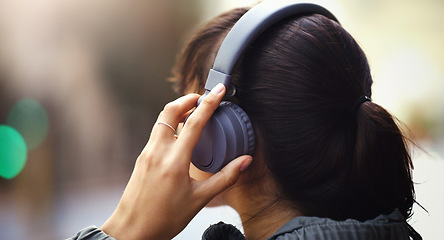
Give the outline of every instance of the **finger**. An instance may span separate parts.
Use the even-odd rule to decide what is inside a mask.
[[[211,91],[202,101],[192,114],[190,115],[179,136],[178,141],[178,152],[182,155],[187,154],[191,156],[192,151],[194,147],[197,143],[199,139],[203,129],[205,125],[211,116],[219,105],[225,93],[225,86],[222,84],[217,84]]]
[[[188,94],[177,99],[169,103],[165,106],[163,111],[160,113],[155,125],[154,124],[150,138],[154,138],[163,137],[167,136],[174,137],[175,131],[177,128],[179,122],[182,121],[182,116],[194,107],[197,103],[197,101],[200,96],[196,94]]]
[[[180,123],[186,122],[185,121],[195,109],[196,108],[194,108],[190,110],[181,116],[180,121]]]
[[[236,183],[241,173],[246,170],[252,161],[252,157],[248,155],[244,155],[239,157],[232,161],[228,164],[220,171],[206,180],[199,182],[195,182],[198,184],[198,188],[195,192],[203,199],[209,201],[216,196]]]

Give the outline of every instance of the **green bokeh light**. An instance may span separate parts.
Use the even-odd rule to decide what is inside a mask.
[[[24,166],[26,162],[27,153],[27,149],[26,144],[23,138],[18,131],[11,127],[3,125],[0,125],[0,176],[7,179],[12,179],[20,173]]]
[[[14,105],[9,113],[7,120],[7,124],[12,127],[16,129],[23,137],[26,143],[27,148],[30,150],[37,148],[46,137],[48,132],[49,126],[48,118],[45,110],[40,103],[30,98],[23,98]]]

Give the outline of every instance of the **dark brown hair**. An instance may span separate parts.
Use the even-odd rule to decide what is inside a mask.
[[[238,8],[222,14],[213,19],[194,33],[185,45],[177,59],[177,61],[172,71],[173,75],[169,80],[175,83],[175,91],[181,95],[184,95],[188,90],[197,93],[203,93],[206,79],[210,68],[211,68],[218,49],[224,37],[232,27],[237,20],[249,9],[247,8]]]
[[[354,111],[354,103],[362,95],[371,97],[371,86],[373,82],[367,58],[352,36],[337,23],[318,14],[285,19],[264,32],[248,49],[235,67],[232,83],[237,87],[237,94],[232,100],[240,105],[248,114],[262,139],[265,162],[282,190],[282,196],[300,206],[304,215],[326,217],[338,220],[348,219],[367,220],[382,214],[387,214],[397,209],[408,219],[414,202],[414,190],[411,173],[413,167],[405,138],[394,118],[383,108],[374,102],[366,101]],[[237,9],[216,18],[198,31],[187,45],[179,59],[174,72],[179,93],[183,94],[189,85],[195,84],[197,92],[201,92],[215,53],[222,39],[233,25],[247,9]],[[421,239],[420,235],[410,228],[411,236],[415,239]]]

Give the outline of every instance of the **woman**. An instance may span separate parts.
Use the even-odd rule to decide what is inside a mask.
[[[367,60],[362,50],[351,36],[336,22],[317,14],[287,18],[272,26],[253,42],[235,67],[232,83],[236,88],[236,94],[229,99],[242,107],[251,119],[256,137],[256,149],[253,156],[242,156],[232,161],[221,171],[215,174],[204,173],[189,164],[193,149],[205,124],[227,91],[223,85],[218,84],[189,117],[199,97],[196,93],[202,93],[206,77],[222,40],[230,29],[248,9],[235,9],[214,19],[195,33],[182,52],[174,69],[174,77],[179,95],[188,94],[166,105],[153,129],[147,145],[137,160],[133,174],[115,212],[100,229],[91,228],[77,234],[78,239],[91,236],[95,239],[106,234],[117,239],[170,239],[181,231],[201,208],[208,204],[213,205],[228,204],[240,214],[246,239],[422,239],[407,223],[414,201],[414,190],[411,175],[412,165],[405,138],[392,117],[385,109],[370,100],[372,80]],[[205,231],[203,239],[239,239],[243,237],[227,225],[218,224]],[[187,123],[177,137],[173,133],[188,115]]]

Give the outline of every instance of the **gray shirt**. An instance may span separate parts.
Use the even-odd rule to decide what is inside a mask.
[[[362,222],[356,220],[350,219],[343,221],[336,221],[328,218],[308,217],[303,216],[295,218],[288,222],[275,233],[268,240],[320,240],[334,239],[349,240],[355,239],[364,240],[390,240],[394,239],[409,240],[409,233],[408,226],[402,214],[397,210],[388,215],[381,215],[373,219]],[[68,240],[114,240],[114,238],[110,237],[96,227],[87,227]]]
[[[356,220],[350,219],[343,221],[336,221],[328,218],[306,217],[296,217],[287,223],[268,239],[271,240],[300,240],[313,239],[320,240],[333,239],[350,240],[354,239],[365,240],[370,240],[409,239],[409,233],[408,226],[404,218],[400,212],[397,210],[388,215],[381,215],[373,219],[362,222]]]

